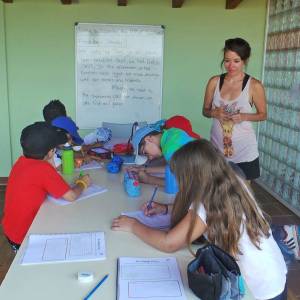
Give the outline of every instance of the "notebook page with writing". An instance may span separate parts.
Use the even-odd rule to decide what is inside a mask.
[[[22,265],[33,264],[38,264],[58,262],[86,261],[95,260],[104,260],[106,256],[105,237],[104,232],[86,232],[84,233],[48,234],[33,234],[29,235],[23,257],[22,256],[21,263]]]
[[[145,258],[123,257],[118,258],[118,272],[117,295],[117,300],[128,300],[133,299],[137,300],[141,299],[156,300],[163,300],[167,299],[178,300],[186,300],[184,289],[179,270],[176,258],[172,257],[156,258]]]

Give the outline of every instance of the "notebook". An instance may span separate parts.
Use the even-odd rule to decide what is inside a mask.
[[[105,239],[104,232],[86,232],[82,233],[75,233],[53,234],[33,234],[29,235],[23,257],[21,259],[21,265],[38,264],[58,262],[90,261],[93,260],[104,260],[106,257]]]
[[[88,188],[84,190],[78,198],[73,202],[67,201],[62,198],[57,199],[50,195],[47,196],[48,201],[53,202],[54,204],[62,206],[67,205],[80,201],[105,192],[107,191],[107,189],[103,187],[93,184],[91,184]]]
[[[177,300],[186,300],[184,289],[179,269],[176,258],[172,257],[153,258],[120,257],[118,260],[117,291],[117,300],[143,299],[152,300],[164,300],[168,299]]]

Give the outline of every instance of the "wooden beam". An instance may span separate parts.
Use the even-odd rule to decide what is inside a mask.
[[[172,0],[172,8],[181,8],[184,2],[184,0]]]
[[[226,0],[226,9],[235,9],[242,1],[243,0]]]
[[[65,5],[67,5],[72,4],[72,0],[61,0],[61,3]]]
[[[128,0],[117,0],[118,7],[119,6],[127,6],[128,2]]]
[[[13,3],[13,0],[1,0],[5,3]]]

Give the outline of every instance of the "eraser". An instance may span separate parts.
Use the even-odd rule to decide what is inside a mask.
[[[78,272],[78,281],[83,283],[87,283],[92,282],[94,278],[94,274],[92,272],[86,271],[80,271],[82,272]]]

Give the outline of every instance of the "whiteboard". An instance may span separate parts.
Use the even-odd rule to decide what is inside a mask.
[[[136,121],[146,121],[150,123],[154,122],[161,118],[162,89],[164,26],[106,24],[78,23],[75,27],[76,93],[76,122],[80,128],[87,129],[101,126],[102,122],[128,123]]]

